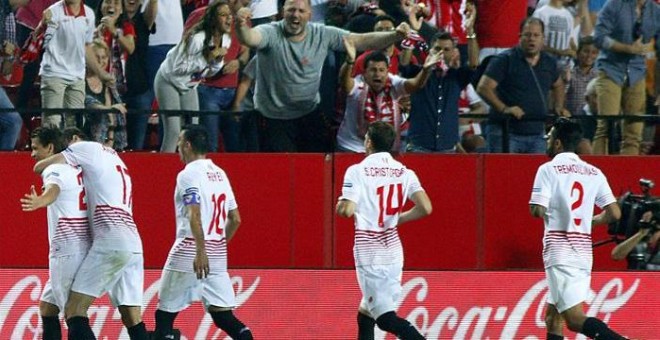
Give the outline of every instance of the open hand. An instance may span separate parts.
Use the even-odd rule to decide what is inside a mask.
[[[36,192],[35,187],[36,186],[32,185],[29,193],[24,195],[24,198],[20,199],[22,211],[34,211],[42,207],[41,201],[39,198],[38,194]]]

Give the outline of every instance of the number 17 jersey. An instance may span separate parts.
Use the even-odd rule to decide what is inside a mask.
[[[192,234],[188,209],[188,205],[199,205],[201,217],[202,231],[205,239],[206,249],[211,272],[223,272],[227,270],[227,251],[225,233],[228,212],[237,208],[237,204],[230,184],[225,172],[209,159],[201,159],[189,163],[178,175],[174,197],[176,221],[176,240],[170,251],[165,268],[171,270],[187,272],[193,272],[193,262],[196,252],[195,241]]]
[[[355,216],[355,232],[354,255],[357,266],[390,264],[403,263],[403,251],[396,227],[398,223],[399,216],[405,203],[415,192],[423,190],[415,173],[396,160],[387,152],[382,152],[369,155],[363,161],[348,168],[345,175],[340,200],[345,199],[356,203]]]

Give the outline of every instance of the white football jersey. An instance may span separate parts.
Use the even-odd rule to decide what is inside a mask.
[[[557,155],[550,161],[540,166],[535,176],[531,198],[529,203],[545,207],[547,211],[544,217],[545,228],[543,242],[543,260],[546,268],[555,265],[566,265],[591,270],[593,258],[592,253],[591,227],[595,204],[601,208],[616,202],[615,198],[604,174],[597,168],[583,161],[575,153],[565,152]]]
[[[47,207],[48,232],[51,256],[67,255],[87,252],[91,245],[91,235],[89,227],[85,191],[83,184],[83,176],[81,170],[66,164],[51,164],[41,174],[44,187],[51,185],[57,185],[60,191],[56,200]]]
[[[176,234],[176,240],[170,251],[165,269],[188,272],[193,272],[193,262],[196,252],[195,241],[191,230],[187,207],[194,204],[200,206],[202,229],[204,234],[207,254],[211,272],[223,272],[227,270],[227,251],[225,235],[225,229],[229,211],[237,209],[237,204],[228,178],[223,170],[216,165],[209,159],[201,159],[189,163],[178,175],[174,198],[177,229]]]
[[[340,200],[345,199],[356,203],[355,216],[355,232],[354,255],[357,266],[403,263],[403,251],[396,227],[398,223],[399,216],[406,202],[414,193],[423,189],[415,173],[396,160],[387,152],[382,152],[369,155],[361,162],[348,168],[345,175]]]
[[[71,145],[61,153],[70,165],[81,166],[88,199],[88,208],[92,216],[92,231],[94,246],[100,249],[127,251],[137,253],[142,253],[142,242],[132,215],[132,182],[127,167],[114,150],[96,142],[81,141]]]

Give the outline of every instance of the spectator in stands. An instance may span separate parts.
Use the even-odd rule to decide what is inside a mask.
[[[122,150],[127,146],[126,137],[126,108],[124,104],[116,102],[116,99],[112,98],[110,90],[94,72],[88,72],[86,78],[86,88],[85,107],[89,109],[113,110],[113,112],[104,113],[92,112],[85,115],[85,121],[84,130],[89,137],[91,141],[96,141],[116,150]],[[98,39],[93,42],[92,47],[99,66],[105,68],[109,62],[110,50],[103,40]]]
[[[16,12],[16,35],[18,46],[22,47],[32,33],[42,20],[43,12],[58,0],[28,0],[26,5],[19,8]],[[16,102],[17,108],[27,108],[29,102],[34,96],[33,89],[35,81],[39,73],[40,63],[40,57],[38,59],[23,66],[23,78],[19,87]]]
[[[544,35],[545,37],[544,50],[553,55],[558,59],[558,67],[562,73],[567,72],[572,66],[573,60],[576,56],[577,44],[573,39],[574,23],[574,18],[570,11],[564,7],[564,0],[550,0],[547,5],[537,8],[532,17],[538,18],[544,22],[545,29]]]
[[[495,56],[488,65],[484,74],[478,84],[477,91],[490,106],[490,113],[487,128],[487,140],[490,152],[503,152],[502,137],[502,124],[510,117],[509,150],[514,153],[544,153],[546,149],[544,118],[549,111],[548,96],[551,89],[556,114],[563,116],[571,115],[564,108],[565,85],[559,76],[556,60],[546,52],[542,51],[544,43],[544,24],[539,18],[529,17],[520,24],[520,42],[519,46]]]
[[[645,87],[645,75],[646,71],[645,54],[651,51],[653,47],[652,39],[655,38],[656,51],[660,42],[657,38],[660,33],[660,6],[653,1],[637,1],[611,0],[606,3],[599,15],[594,37],[597,45],[601,51],[595,65],[599,71],[597,87],[600,113],[609,116],[618,115],[622,112],[626,115],[641,115],[645,113],[646,92]],[[623,140],[620,153],[627,155],[639,155],[644,122],[640,121],[632,121],[624,120],[623,125]],[[604,120],[599,120],[594,139],[594,154],[608,154],[608,122]]]
[[[459,53],[454,39],[449,32],[441,31],[434,36],[431,42],[431,52],[443,53],[443,60],[422,90],[411,95],[411,101],[412,105],[410,117],[407,151],[412,152],[451,152],[460,151],[459,120],[459,105],[460,94],[473,78],[473,69],[466,66],[461,66]],[[474,36],[474,24],[477,13],[473,4],[469,4],[466,9],[466,28],[469,38],[468,57],[470,65],[477,65],[479,52],[476,40]],[[419,71],[413,68],[413,72]]]
[[[135,48],[133,53],[129,55],[125,65],[126,83],[126,93],[122,96],[129,110],[147,110],[151,108],[153,97],[152,89],[149,85],[147,69],[147,57],[150,33],[152,33],[158,9],[158,0],[148,0],[144,12],[140,12],[141,0],[124,0],[124,20],[132,22],[135,29]],[[149,113],[131,113],[127,115],[128,148],[132,150],[140,150],[144,149]]]
[[[502,0],[498,1],[486,0],[475,0],[474,2],[480,14],[478,19],[475,23],[475,33],[480,47],[479,62],[483,62],[486,57],[498,54],[515,46],[519,40],[517,26],[526,16],[526,5],[524,1],[518,0]]]
[[[262,150],[276,152],[311,151],[311,152],[332,151],[332,146],[329,125],[318,110],[321,66],[329,50],[339,51],[343,50],[342,39],[346,35],[359,50],[383,48],[407,36],[410,28],[405,22],[392,32],[376,32],[361,34],[350,33],[341,29],[310,23],[311,11],[309,0],[286,0],[284,7],[284,19],[278,22],[253,28],[246,26],[250,16],[250,9],[244,8],[238,11],[236,27],[239,39],[242,43],[257,50],[257,75],[255,97],[256,108],[263,117],[264,123]]]
[[[13,67],[15,62],[15,54],[17,50],[16,43],[16,25],[12,7],[8,1],[3,1],[0,5],[0,41],[3,47],[0,52],[2,76],[10,75],[13,71]],[[20,115],[14,111],[8,112],[0,112],[0,150],[13,150],[16,145],[22,125],[22,120]],[[0,88],[0,109],[13,109],[14,107],[7,95],[4,88]],[[11,2],[15,4],[16,0]],[[18,4],[23,6],[23,3]]]
[[[160,67],[155,80],[154,89],[161,109],[195,111],[199,110],[199,104],[197,87],[204,78],[210,77],[221,71],[226,65],[224,58],[228,51],[230,39],[223,38],[226,28],[223,24],[229,11],[227,1],[221,0],[216,0],[212,5],[208,6],[200,23],[193,29],[185,34],[181,42],[167,54],[167,57]],[[177,141],[181,128],[181,115],[161,115],[164,129],[163,142],[161,146],[161,152],[175,152]]]
[[[40,73],[41,77],[41,93],[42,109],[61,108],[80,109],[84,108],[86,67],[100,78],[106,84],[114,84],[114,78],[107,72],[99,67],[91,45],[94,33],[95,15],[91,8],[83,4],[81,0],[62,0],[49,7],[44,13],[41,24],[46,28],[43,57]],[[75,125],[74,115],[54,113],[43,113],[42,118],[42,125],[59,127]]]
[[[253,57],[243,69],[230,110],[234,112],[234,118],[239,120],[241,129],[240,138],[240,150],[248,152],[254,152],[259,151],[257,123],[257,113],[254,108],[254,103],[253,99],[254,93],[254,84],[256,77],[256,57]]]
[[[391,44],[383,49],[382,50],[388,58],[389,69],[389,73],[397,75],[399,72],[399,60],[401,53],[396,47],[395,44]],[[374,32],[390,32],[396,30],[394,19],[390,16],[385,15],[376,17],[373,29]],[[365,70],[365,63],[364,65],[365,58],[373,51],[365,51],[355,59],[355,64],[353,68],[352,77],[363,74]],[[415,57],[408,54],[407,57],[412,59],[415,64],[417,63]],[[406,62],[407,65],[409,62]]]
[[[204,113],[200,118],[201,125],[206,129],[209,137],[209,152],[217,152],[219,133],[222,129],[222,138],[225,152],[240,152],[240,122],[231,115],[225,114],[232,104],[238,84],[240,66],[247,63],[249,55],[249,49],[240,44],[233,29],[233,15],[229,4],[220,8],[220,27],[222,46],[227,52],[223,57],[224,66],[215,76],[205,79],[197,89],[199,98],[200,111],[226,111],[222,114],[212,114]],[[207,7],[203,6],[192,12],[185,24],[185,31],[199,22]]]
[[[124,19],[123,15],[123,5],[122,0],[102,0],[96,11],[96,22],[97,28],[95,33],[97,38],[102,39],[106,44],[110,50],[109,61],[105,70],[109,72],[115,77],[115,86],[122,95],[126,92],[126,76],[124,70],[124,65],[129,56],[135,51],[135,28],[132,22]]]
[[[580,39],[578,46],[576,64],[573,68],[568,79],[567,85],[566,102],[566,109],[573,115],[579,115],[585,103],[585,92],[588,84],[591,80],[596,78],[597,74],[594,64],[599,51],[595,44],[593,37],[589,36]]]
[[[587,85],[584,93],[585,103],[579,111],[574,116],[580,117],[579,122],[583,131],[583,137],[591,143],[594,137],[597,123],[596,117],[599,113],[597,91],[597,81],[594,77]]]
[[[432,69],[442,57],[442,51],[438,50],[430,54],[421,71],[413,78],[407,79],[388,73],[388,59],[383,51],[373,51],[365,59],[365,71],[360,75],[354,78],[350,76],[356,53],[354,45],[348,38],[344,38],[344,43],[347,54],[347,58],[340,72],[340,78],[343,89],[347,96],[345,114],[337,135],[337,147],[339,151],[365,152],[364,139],[369,124],[376,121],[381,121],[391,124],[394,128],[396,136],[392,151],[398,152],[400,144],[400,129],[402,122],[398,101],[403,95],[415,92],[423,87],[431,74]]]

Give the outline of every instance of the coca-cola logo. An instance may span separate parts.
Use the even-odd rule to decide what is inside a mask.
[[[410,321],[429,339],[541,339],[545,338],[544,311],[549,291],[543,273],[433,272],[405,273],[400,301],[396,306],[397,313]],[[357,328],[354,318],[360,296],[354,271],[344,270],[329,271],[279,270],[234,270],[232,280],[238,306],[237,316],[247,324],[258,338],[279,339],[304,338],[345,338],[356,334]],[[636,322],[642,309],[647,320],[660,320],[660,311],[655,308],[648,308],[647,304],[657,305],[657,292],[660,288],[660,273],[594,273],[592,289],[585,302],[585,312],[615,326],[617,331],[640,338],[653,338],[657,332],[654,324]],[[41,339],[41,321],[38,314],[39,299],[48,275],[48,270],[16,270],[0,269],[0,339]],[[175,326],[181,330],[184,339],[229,339],[216,326],[200,304],[195,304],[179,314]],[[127,331],[122,325],[119,313],[104,296],[89,309],[90,324],[100,340],[128,339]],[[154,329],[153,315],[157,307],[160,271],[146,270],[143,315],[147,328]],[[376,339],[395,339],[376,328]],[[329,319],[333,320],[333,327],[318,327]],[[585,338],[572,333],[566,335],[579,339]],[[67,327],[63,322],[63,334]]]

